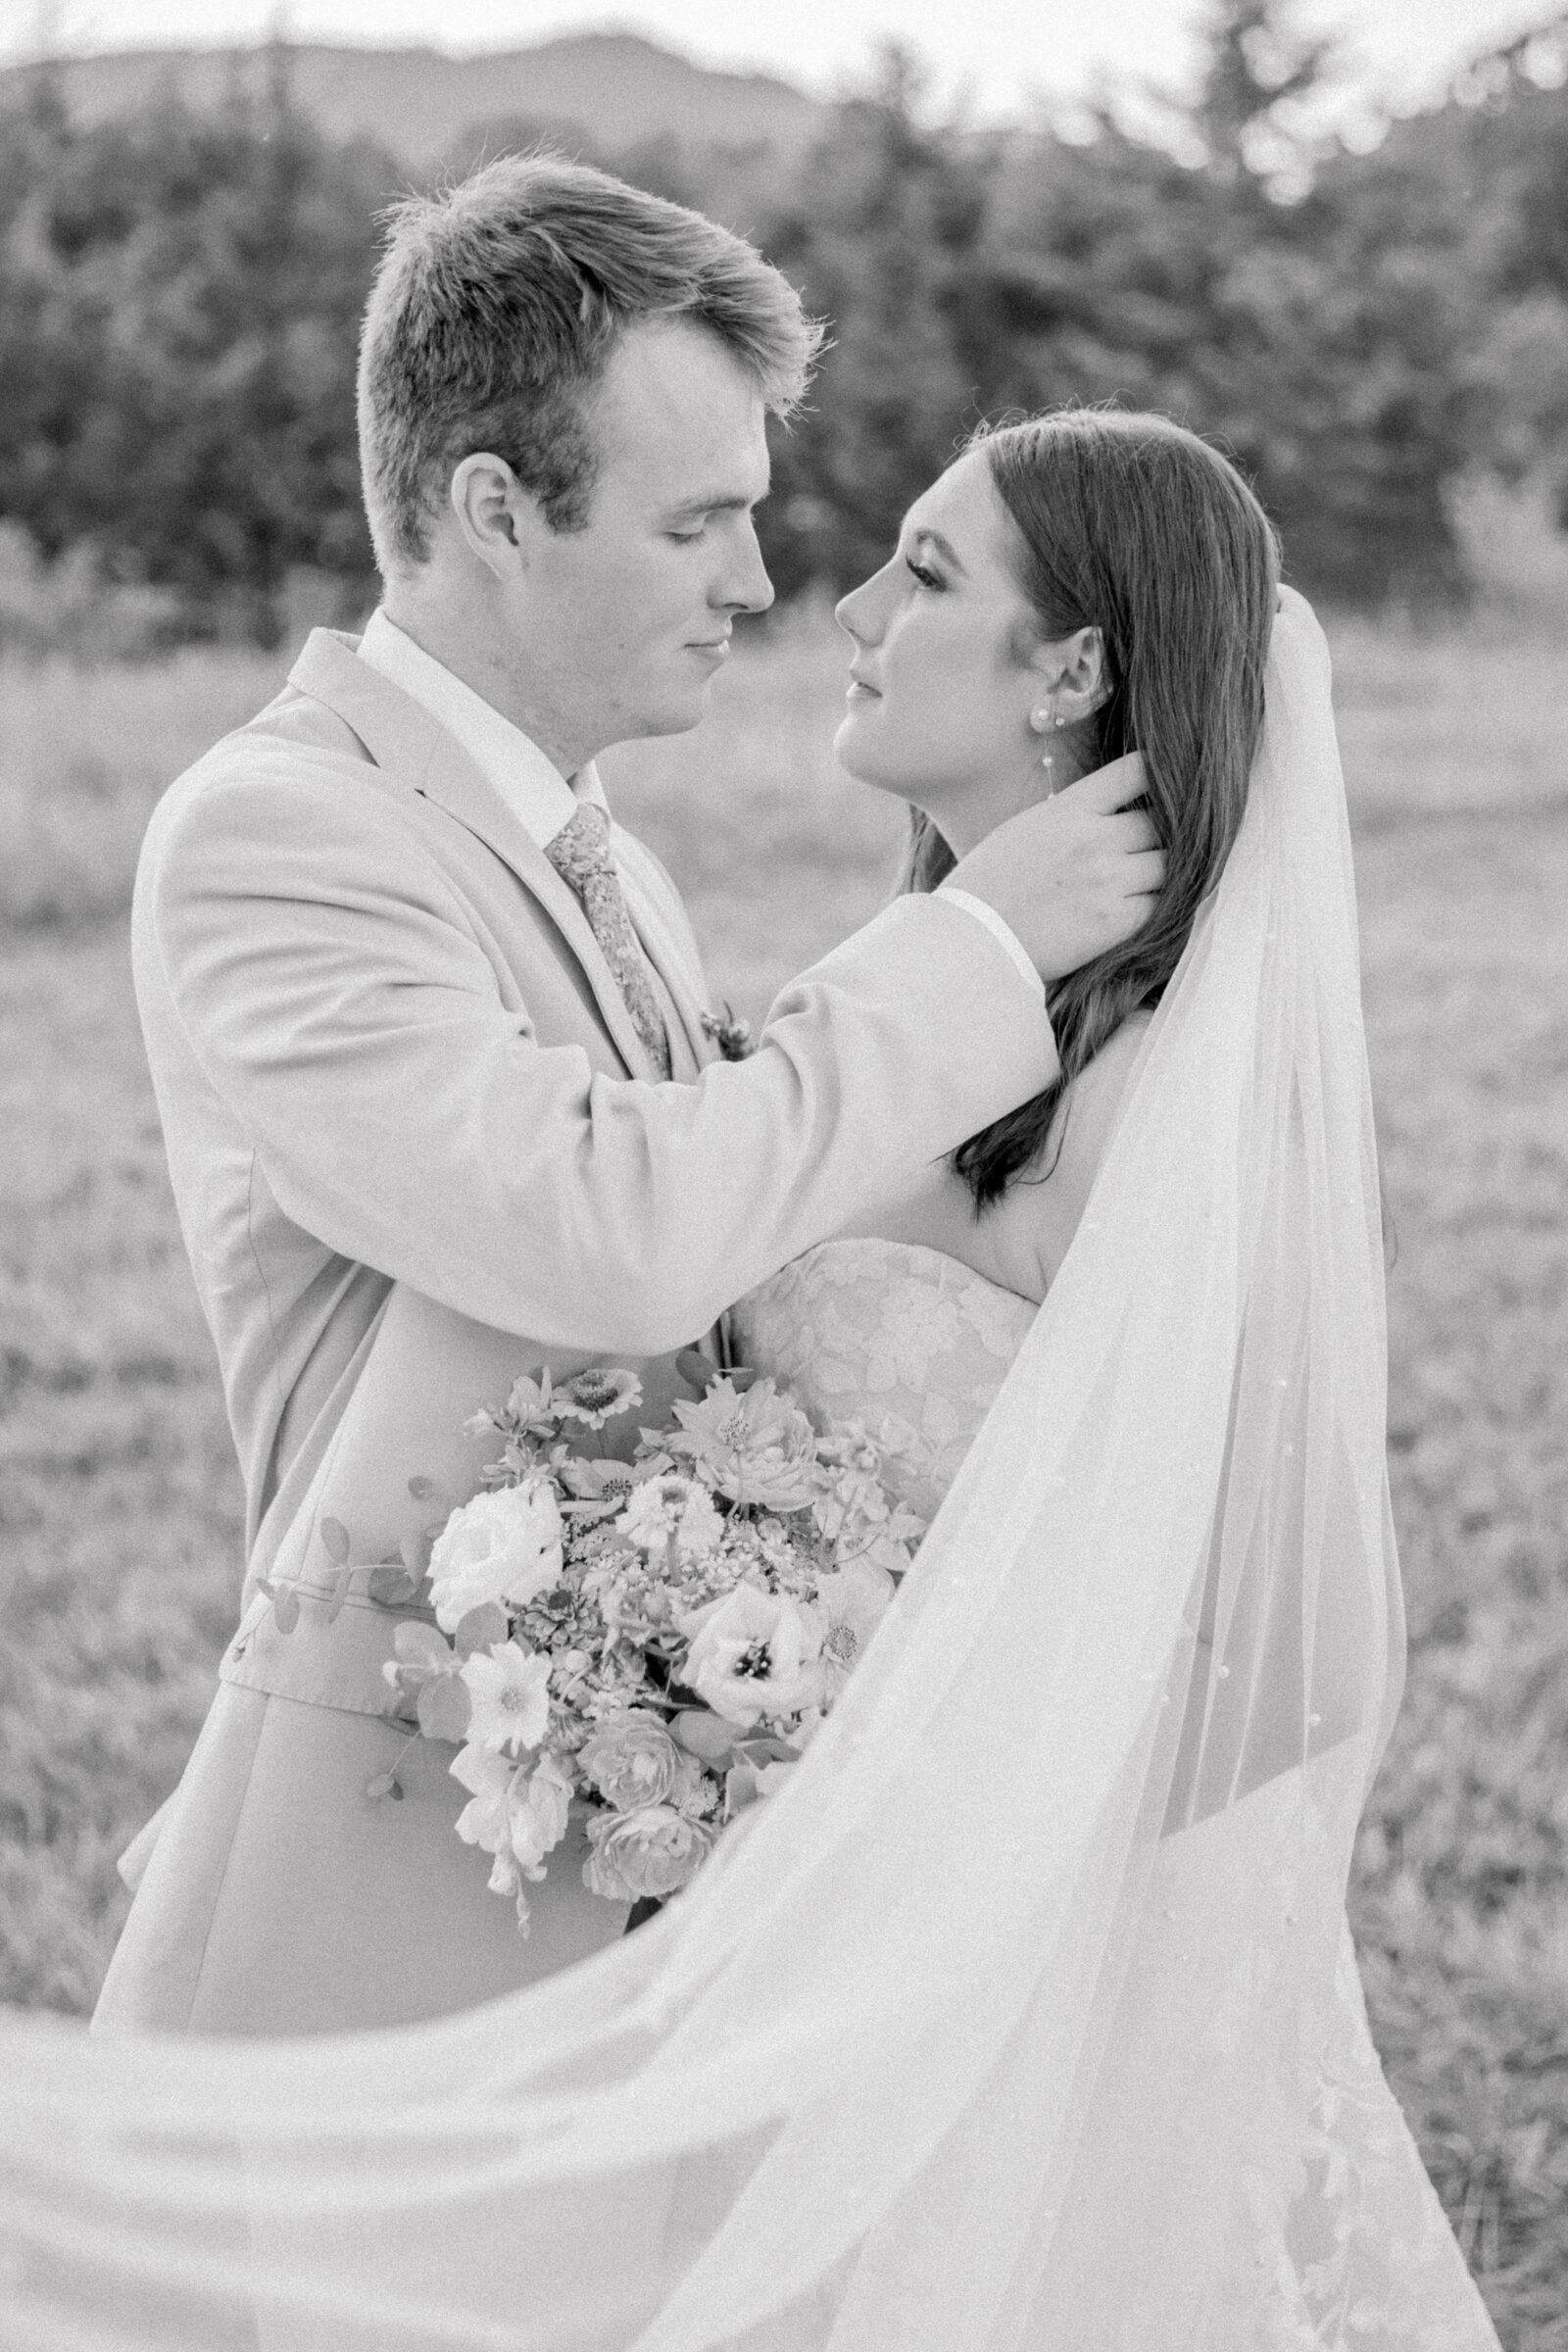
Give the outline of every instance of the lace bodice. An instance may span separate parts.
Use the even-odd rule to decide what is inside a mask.
[[[932,1516],[975,1436],[1034,1318],[1035,1303],[996,1285],[956,1259],[924,1247],[866,1238],[824,1244],[807,1252],[744,1298],[731,1313],[736,1358],[789,1387],[815,1420],[860,1420],[891,1452],[888,1474],[904,1501],[926,1518]]]

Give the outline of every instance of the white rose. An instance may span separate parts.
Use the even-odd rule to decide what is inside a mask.
[[[429,1571],[436,1621],[450,1635],[469,1612],[490,1602],[521,1606],[558,1583],[563,1570],[563,1524],[555,1494],[545,1479],[535,1478],[515,1487],[482,1493],[454,1511],[431,1549]]]

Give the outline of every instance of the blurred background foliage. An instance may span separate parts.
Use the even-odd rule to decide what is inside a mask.
[[[1197,94],[1138,133],[1108,104],[1069,125],[986,128],[933,115],[913,56],[888,48],[864,89],[824,110],[807,146],[704,144],[666,132],[609,148],[586,130],[570,149],[741,226],[797,280],[834,337],[808,416],[777,438],[776,491],[761,521],[780,593],[850,584],[883,560],[904,508],[981,416],[1067,401],[1118,400],[1166,410],[1219,440],[1247,469],[1284,532],[1290,575],[1314,595],[1361,605],[1461,599],[1467,585],[1455,502],[1478,477],[1530,478],[1568,515],[1568,17],[1474,65],[1440,107],[1398,122],[1365,153],[1321,127],[1334,53],[1298,32],[1289,0],[1216,0]],[[296,91],[295,54],[279,43],[216,105],[194,107],[172,83],[118,116],[79,119],[59,67],[8,74],[0,98],[0,637],[124,652],[196,634],[279,643],[299,619],[348,616],[373,593],[357,483],[352,390],[357,327],[385,204],[412,176],[383,145],[324,128]],[[538,122],[476,122],[445,155],[447,172],[539,137]]]

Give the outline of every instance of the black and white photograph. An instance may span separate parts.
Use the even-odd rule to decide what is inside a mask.
[[[0,0],[0,2345],[4,2352],[1568,2352],[1568,8],[1559,0]]]

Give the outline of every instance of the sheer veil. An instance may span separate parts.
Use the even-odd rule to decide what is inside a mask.
[[[0,2307],[13,2347],[261,2352],[1078,2352],[1494,2342],[1371,2056],[1342,1916],[1351,1836],[1399,1693],[1402,1625],[1385,1477],[1383,1267],[1348,839],[1323,639],[1307,607],[1287,591],[1273,638],[1265,730],[1243,832],[1149,1033],[1084,1226],[875,1645],[807,1760],[689,1893],[635,1937],[520,1996],[424,2028],[308,2043],[94,2042],[58,2021],[11,2019],[0,2041]],[[1356,2293],[1398,2317],[1367,2338],[1339,2332]]]

